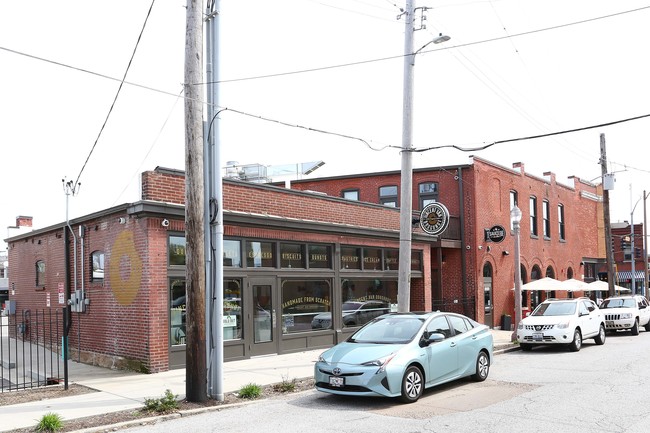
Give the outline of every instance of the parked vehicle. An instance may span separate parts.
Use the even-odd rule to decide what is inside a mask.
[[[344,326],[357,326],[365,324],[371,320],[384,314],[388,313],[390,309],[387,303],[382,301],[349,301],[342,304],[343,322]],[[312,321],[312,329],[329,329],[332,325],[332,317],[330,311],[316,315]]]
[[[630,330],[633,335],[638,335],[640,326],[644,327],[646,331],[650,331],[650,308],[647,300],[643,296],[637,295],[623,295],[606,298],[599,307],[605,313],[605,326],[607,331]]]
[[[315,386],[319,391],[343,395],[399,397],[404,403],[417,402],[425,389],[471,375],[477,382],[487,379],[493,356],[493,337],[488,327],[459,314],[436,312],[426,313],[392,313],[376,318],[357,331],[345,341],[324,352],[319,358],[314,369]]]
[[[560,344],[567,345],[571,351],[580,351],[584,339],[593,338],[597,345],[601,345],[605,343],[606,334],[605,329],[605,318],[603,313],[593,301],[588,298],[582,297],[573,299],[548,299],[538,305],[532,313],[518,323],[517,339],[522,350],[531,350],[534,345],[555,345]]]

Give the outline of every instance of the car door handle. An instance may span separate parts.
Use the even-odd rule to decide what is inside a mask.
[[[450,347],[455,347],[456,345],[456,343],[454,342],[450,342]]]

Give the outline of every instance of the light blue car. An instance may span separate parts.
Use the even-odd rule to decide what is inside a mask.
[[[417,402],[425,389],[471,375],[477,382],[487,379],[493,356],[493,337],[488,327],[460,314],[440,312],[413,313],[390,313],[377,318],[365,325],[346,340],[321,354],[315,366],[315,387],[320,391],[335,394],[357,396],[375,396],[398,397],[405,403]]]

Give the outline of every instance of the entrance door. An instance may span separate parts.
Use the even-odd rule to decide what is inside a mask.
[[[483,270],[484,301],[484,324],[491,328],[495,327],[494,326],[493,307],[492,288],[492,267],[490,263],[485,263]]]
[[[268,278],[254,278],[250,279],[249,285],[252,302],[251,312],[248,316],[251,331],[250,346],[250,352],[252,356],[278,353],[278,333],[275,326],[276,306],[276,287],[274,278],[270,277]]]

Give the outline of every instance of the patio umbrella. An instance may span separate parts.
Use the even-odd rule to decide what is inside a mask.
[[[609,289],[608,282],[604,281],[597,280],[587,284],[590,288],[586,290],[595,291],[607,292]],[[622,287],[614,284],[615,291],[619,293],[630,293],[632,289]]]
[[[538,280],[534,280],[521,286],[521,291],[545,291],[562,290],[566,290],[561,285],[560,281],[549,277],[545,277]]]
[[[572,278],[561,282],[562,288],[570,292],[583,291],[594,290],[590,288],[589,284],[583,281]]]

